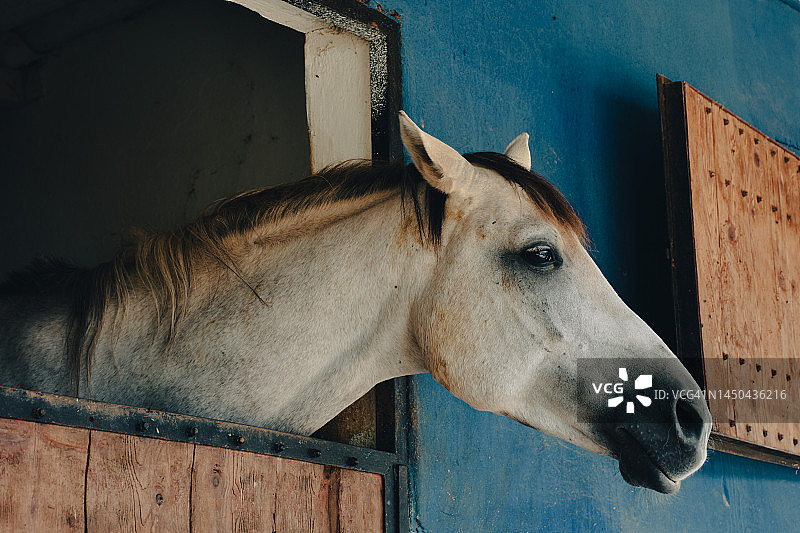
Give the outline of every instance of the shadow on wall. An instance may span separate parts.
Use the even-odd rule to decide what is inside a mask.
[[[601,111],[598,123],[603,125],[605,141],[603,172],[606,182],[607,205],[613,206],[614,217],[609,217],[609,231],[615,241],[614,272],[608,272],[609,279],[631,308],[648,323],[671,348],[675,350],[675,323],[673,308],[662,140],[654,73],[652,88],[652,106],[643,104],[640,100],[611,92],[602,92],[597,97]]]

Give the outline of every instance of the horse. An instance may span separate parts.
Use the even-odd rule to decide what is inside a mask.
[[[532,171],[528,133],[520,134],[502,153],[478,152],[464,155],[421,129],[401,110],[399,117],[401,138],[411,161],[409,165],[359,161],[333,165],[300,182],[245,192],[216,203],[193,222],[170,232],[142,234],[108,262],[86,270],[56,261],[42,261],[9,277],[0,290],[0,385],[218,419],[309,435],[378,383],[394,377],[429,372],[444,388],[476,409],[495,412],[586,449],[615,457],[626,482],[670,494],[704,463],[712,419],[703,399],[679,397],[648,408],[662,416],[659,424],[635,417],[606,424],[584,420],[576,414],[576,401],[594,413],[607,413],[612,402],[578,393],[577,362],[582,358],[629,357],[626,372],[658,374],[671,388],[697,390],[697,384],[662,340],[620,299],[587,252],[585,227],[566,199],[550,182]]]

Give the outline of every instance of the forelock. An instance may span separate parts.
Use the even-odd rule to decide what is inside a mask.
[[[542,176],[523,167],[507,156],[503,154],[492,152],[477,152],[464,154],[464,158],[472,164],[495,172],[508,182],[519,187],[541,212],[549,219],[564,230],[574,233],[584,246],[588,241],[585,226],[573,208],[563,195],[555,186]]]

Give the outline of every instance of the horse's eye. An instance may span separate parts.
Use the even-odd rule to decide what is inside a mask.
[[[551,246],[544,244],[537,244],[528,248],[522,252],[523,259],[530,265],[540,268],[548,268],[560,265],[561,261],[555,250]]]

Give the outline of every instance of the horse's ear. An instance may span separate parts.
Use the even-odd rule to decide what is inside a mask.
[[[421,130],[404,112],[400,110],[399,118],[402,141],[414,164],[428,184],[446,194],[450,194],[466,189],[471,181],[474,170],[467,160],[462,157],[456,150],[439,140]]]
[[[529,171],[531,167],[531,156],[529,146],[529,133],[521,133],[508,145],[503,154]]]

